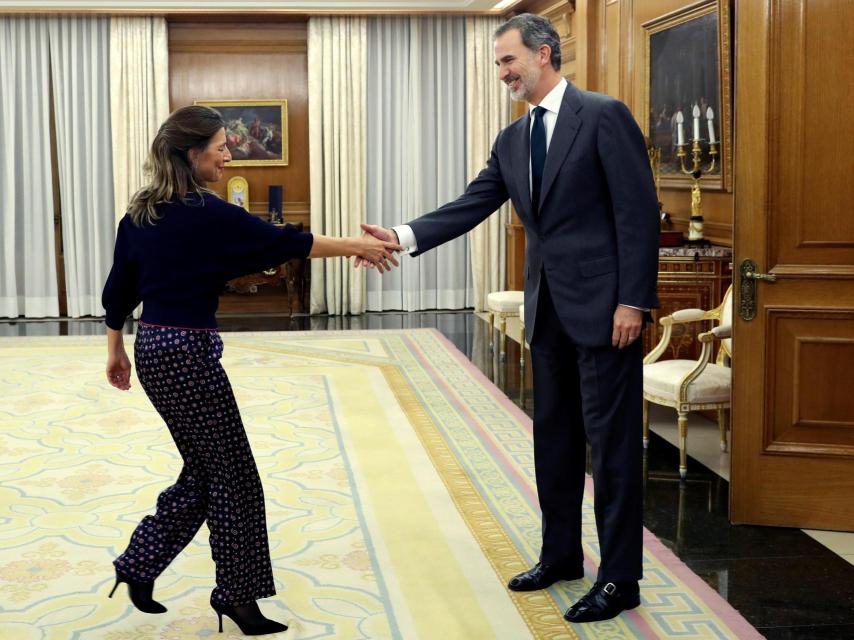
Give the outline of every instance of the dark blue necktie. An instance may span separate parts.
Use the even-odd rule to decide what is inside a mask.
[[[546,136],[543,115],[547,109],[540,106],[533,108],[534,119],[530,139],[531,169],[531,191],[532,209],[535,215],[538,213],[541,188],[544,167],[546,156]]]

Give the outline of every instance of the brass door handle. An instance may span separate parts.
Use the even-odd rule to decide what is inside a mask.
[[[773,274],[759,273],[751,271],[744,272],[744,278],[748,279],[757,280],[767,281],[772,283],[777,281],[777,276]]]
[[[756,314],[756,281],[762,281],[773,283],[777,281],[777,275],[758,272],[756,263],[749,259],[745,259],[740,266],[740,271],[741,277],[739,291],[739,310],[740,316],[744,321],[749,321],[755,318]]]

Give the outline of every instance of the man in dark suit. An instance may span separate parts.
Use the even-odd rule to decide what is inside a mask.
[[[471,230],[510,198],[526,229],[525,326],[533,362],[534,446],[537,489],[542,513],[543,540],[539,564],[511,579],[509,589],[520,591],[543,589],[558,581],[584,577],[581,537],[581,508],[585,480],[586,440],[592,447],[595,513],[601,554],[598,576],[592,589],[567,611],[565,617],[574,623],[608,619],[640,604],[638,582],[642,576],[642,495],[641,491],[642,355],[640,336],[645,311],[657,306],[656,283],[658,264],[658,206],[643,136],[626,106],[613,98],[577,89],[560,76],[560,38],[547,19],[525,13],[504,23],[495,33],[495,56],[499,79],[507,85],[514,99],[529,101],[529,113],[499,132],[486,166],[458,199],[393,230],[363,224],[365,231],[412,249],[415,256]]]

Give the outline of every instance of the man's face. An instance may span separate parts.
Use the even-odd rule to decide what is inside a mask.
[[[531,52],[523,43],[518,29],[511,29],[497,37],[494,43],[495,60],[498,70],[498,78],[508,87],[512,99],[519,101],[526,101],[534,90],[540,79],[542,69],[539,62],[541,55]]]

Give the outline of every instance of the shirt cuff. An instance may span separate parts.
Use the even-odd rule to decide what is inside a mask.
[[[637,307],[632,305],[620,304],[619,305],[619,306],[623,306],[629,308],[636,309],[645,312],[647,312],[651,310],[648,308]]]
[[[404,251],[401,253],[410,253],[417,252],[417,242],[414,233],[409,225],[400,225],[392,227],[392,228],[396,233],[398,237],[398,244],[404,247]]]

